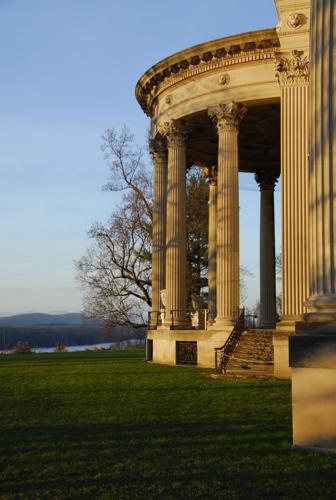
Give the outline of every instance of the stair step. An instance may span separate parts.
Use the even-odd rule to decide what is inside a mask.
[[[273,344],[273,331],[260,329],[258,330],[247,330],[243,333],[232,354],[233,358],[230,358],[226,367],[226,376],[242,376],[268,377],[273,376],[274,367],[273,366],[274,355]],[[254,365],[253,361],[257,361]]]

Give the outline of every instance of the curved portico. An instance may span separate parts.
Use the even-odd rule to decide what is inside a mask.
[[[137,98],[144,111],[151,119],[151,144],[154,160],[153,281],[153,311],[148,339],[153,341],[153,361],[175,363],[178,342],[197,343],[197,363],[202,366],[214,366],[214,349],[224,343],[238,318],[239,305],[239,200],[238,171],[254,173],[261,191],[261,280],[261,327],[274,329],[276,319],[273,190],[282,171],[283,248],[283,316],[275,342],[275,361],[288,370],[286,337],[304,312],[304,302],[307,297],[307,265],[306,224],[307,197],[305,179],[307,172],[306,144],[307,124],[305,110],[307,86],[309,1],[296,2],[301,14],[291,22],[290,0],[277,0],[281,28],[241,34],[201,44],[168,57],[151,68],[140,78],[136,90]],[[197,165],[209,172],[209,321],[205,329],[192,328],[188,314],[185,280],[186,260],[186,168]],[[294,115],[289,117],[289,106]]]

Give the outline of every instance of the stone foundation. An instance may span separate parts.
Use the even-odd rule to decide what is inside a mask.
[[[173,365],[177,365],[176,352],[176,342],[197,342],[197,366],[205,368],[215,368],[215,348],[222,347],[228,338],[230,332],[215,331],[211,332],[207,330],[171,330],[165,327],[160,327],[156,330],[149,330],[147,334],[147,340],[153,340],[153,352],[152,361],[156,363]]]

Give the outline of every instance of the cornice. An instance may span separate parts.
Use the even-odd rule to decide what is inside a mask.
[[[204,73],[234,65],[245,63],[261,61],[273,58],[275,52],[279,46],[279,39],[275,28],[253,32],[250,32],[223,38],[201,44],[184,50],[166,58],[149,69],[139,80],[136,86],[136,97],[144,112],[148,115],[152,114],[151,105],[152,101],[159,93],[180,82]]]

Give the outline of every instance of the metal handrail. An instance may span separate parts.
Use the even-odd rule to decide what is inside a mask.
[[[240,309],[238,319],[233,329],[228,338],[223,346],[215,349],[215,368],[217,372],[219,368],[219,354],[220,356],[220,366],[221,370],[225,373],[227,364],[230,357],[234,351],[245,329],[245,308]]]

